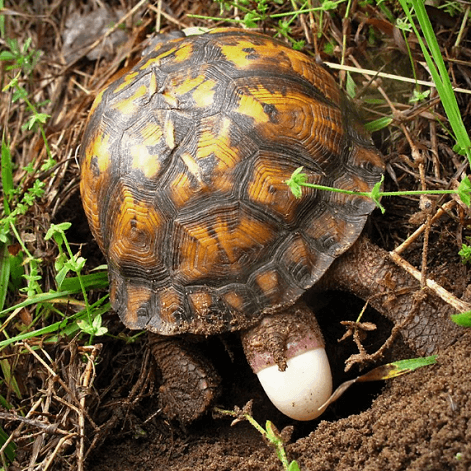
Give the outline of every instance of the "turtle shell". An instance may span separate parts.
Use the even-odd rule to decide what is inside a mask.
[[[245,328],[256,323],[261,316],[292,304],[325,273],[332,262],[355,242],[375,204],[368,198],[306,188],[297,200],[285,183],[296,168],[303,166],[310,182],[348,190],[370,191],[381,178],[383,162],[344,95],[326,70],[303,54],[274,39],[256,33],[233,29],[217,29],[205,34],[158,43],[135,67],[101,91],[94,102],[81,147],[81,196],[91,230],[108,262],[111,304],[126,326],[167,335],[190,333],[206,335]]]

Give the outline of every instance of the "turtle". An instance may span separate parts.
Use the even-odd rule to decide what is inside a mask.
[[[187,425],[202,415],[218,397],[221,379],[211,362],[198,351],[195,339],[231,332],[240,332],[247,358],[273,403],[284,413],[297,420],[312,420],[323,411],[318,407],[330,394],[332,385],[322,337],[313,312],[301,299],[306,290],[346,289],[365,299],[373,296],[371,305],[401,321],[411,312],[411,297],[398,295],[386,304],[383,300],[393,287],[417,285],[409,275],[399,272],[386,253],[369,242],[361,233],[376,204],[367,196],[307,188],[297,199],[285,183],[297,168],[303,167],[311,182],[338,189],[370,192],[380,181],[385,169],[384,161],[361,122],[357,111],[325,67],[281,41],[256,32],[232,28],[218,28],[202,34],[156,42],[137,64],[99,92],[91,108],[80,151],[81,197],[91,231],[108,263],[111,305],[127,328],[149,331],[149,344],[162,379],[158,397],[163,413]],[[443,312],[425,327],[420,313],[429,308],[425,301],[407,331],[414,347],[426,351],[431,337],[437,340],[447,315]],[[300,374],[295,360],[307,355],[314,381],[299,398],[300,383],[286,373]],[[297,405],[317,394],[320,389],[319,397],[300,413]],[[288,393],[279,391],[281,383],[296,386]]]

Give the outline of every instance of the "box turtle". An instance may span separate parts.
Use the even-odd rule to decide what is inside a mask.
[[[305,55],[279,41],[257,33],[233,29],[217,29],[205,34],[159,42],[139,63],[99,93],[93,105],[81,147],[81,197],[92,232],[108,263],[111,305],[129,329],[148,329],[149,343],[161,375],[160,400],[164,413],[187,424],[202,414],[218,395],[220,379],[212,364],[198,352],[194,339],[229,331],[241,331],[245,353],[273,403],[286,414],[298,420],[309,420],[320,415],[319,407],[330,394],[332,384],[323,341],[313,313],[299,299],[306,290],[330,280],[338,287],[350,276],[347,289],[362,281],[362,249],[353,252],[349,268],[337,270],[331,277],[323,276],[332,264],[356,242],[375,204],[367,197],[306,189],[297,200],[285,183],[300,165],[315,183],[348,190],[370,191],[381,178],[384,165],[350,104],[327,71]],[[372,276],[364,280],[367,287],[373,286]],[[301,357],[309,363],[296,363]]]

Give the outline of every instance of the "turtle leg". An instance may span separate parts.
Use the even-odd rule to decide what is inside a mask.
[[[212,364],[200,353],[195,345],[177,337],[167,337],[149,332],[149,345],[158,367],[162,381],[159,391],[159,402],[163,412],[168,418],[178,420],[183,426],[190,423],[205,413],[219,394],[220,378]]]
[[[313,289],[322,291],[330,289],[349,291],[364,300],[368,300],[369,304],[400,327],[402,336],[411,348],[420,354],[425,355],[436,353],[454,342],[463,332],[462,328],[450,321],[450,315],[456,313],[455,309],[429,290],[421,290],[419,283],[408,273],[393,262],[387,252],[373,244],[365,237],[360,237],[356,243],[344,254],[335,261]]]

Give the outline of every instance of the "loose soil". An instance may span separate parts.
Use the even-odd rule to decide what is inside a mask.
[[[421,470],[469,470],[471,465],[471,381],[469,355],[471,335],[465,333],[462,338],[438,357],[437,364],[388,382],[367,410],[336,420],[332,418],[308,425],[294,424],[294,435],[304,435],[286,447],[290,459],[296,459],[302,470]],[[231,427],[227,419],[209,419],[194,427],[185,434],[157,420],[145,425],[147,437],[109,438],[104,447],[90,458],[89,471],[124,470],[248,470],[278,470],[282,468],[273,451],[248,423],[238,423]],[[358,394],[369,395],[368,387],[360,393],[355,393],[342,401],[362,401]],[[277,414],[256,414],[257,419],[262,421]]]

